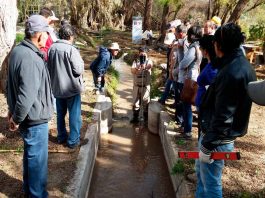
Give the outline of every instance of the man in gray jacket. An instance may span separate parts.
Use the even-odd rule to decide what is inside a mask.
[[[57,117],[58,143],[63,143],[67,142],[67,146],[70,148],[74,148],[79,145],[80,141],[81,117],[81,93],[83,89],[83,83],[82,74],[84,70],[84,63],[82,59],[78,50],[73,46],[74,34],[73,28],[69,25],[65,25],[60,28],[59,33],[59,38],[62,40],[59,40],[52,45],[49,51],[48,60],[48,67],[50,74],[53,94],[56,99]],[[68,137],[65,124],[65,116],[67,112],[67,108],[69,112],[69,118],[70,132]]]
[[[44,55],[40,52],[40,48],[45,46],[48,36],[47,32],[49,27],[44,17],[39,15],[33,15],[26,21],[25,35],[25,39],[17,46],[12,50],[9,61],[8,81],[7,92],[7,102],[9,110],[8,117],[10,131],[15,131],[19,128],[24,142],[23,171],[23,186],[25,194],[25,197],[36,197],[45,198],[49,196],[46,189],[48,166],[48,122],[51,118],[52,112],[52,102],[50,82],[48,71],[44,64]]]

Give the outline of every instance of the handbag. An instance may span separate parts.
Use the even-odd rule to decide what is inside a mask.
[[[195,103],[196,96],[197,94],[198,86],[197,82],[191,79],[186,76],[186,79],[185,79],[183,88],[180,94],[180,98],[183,102],[194,105]],[[198,60],[198,52],[199,48],[195,47],[196,52],[196,56],[195,61],[201,61],[200,57]],[[189,68],[186,70],[188,70],[187,73],[189,72]]]
[[[195,104],[195,100],[198,88],[198,86],[197,82],[191,79],[185,79],[183,88],[180,94],[180,99],[184,102],[189,104],[193,104],[193,105]]]

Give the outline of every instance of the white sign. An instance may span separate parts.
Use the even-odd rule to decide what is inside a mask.
[[[132,42],[135,44],[141,44],[142,42],[142,17],[138,16],[139,17],[133,17],[132,20],[133,18],[132,25]]]

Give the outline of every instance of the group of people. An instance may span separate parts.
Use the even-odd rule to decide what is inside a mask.
[[[56,34],[52,25],[54,22],[59,20],[49,8],[42,8],[39,14],[32,15],[27,20],[25,24],[25,39],[13,49],[10,55],[8,72],[7,93],[8,115],[9,129],[12,131],[19,129],[24,142],[23,171],[23,186],[25,197],[48,197],[48,193],[46,189],[47,184],[48,162],[48,123],[54,112],[53,104],[56,100],[57,124],[57,129],[58,133],[57,138],[59,144],[64,144],[71,149],[76,148],[80,143],[81,115],[81,98],[80,94],[83,89],[83,85],[82,74],[84,70],[84,63],[78,50],[73,44],[75,32],[71,25],[66,20],[60,25],[59,35]],[[70,132],[68,134],[66,130],[65,117],[68,109],[69,117]]]
[[[192,139],[192,120],[193,118],[191,106],[195,104],[199,117],[199,137],[198,142],[199,158],[196,162],[197,185],[195,198],[222,197],[222,183],[221,178],[224,165],[224,160],[215,160],[211,159],[211,152],[233,151],[235,138],[246,135],[252,102],[247,91],[249,83],[256,80],[256,74],[249,62],[244,55],[244,51],[241,46],[245,39],[240,27],[234,23],[229,23],[221,26],[221,19],[215,16],[210,20],[206,21],[203,28],[195,24],[189,28],[183,24],[178,20],[171,22],[168,27],[168,34],[165,39],[165,43],[168,47],[168,64],[167,77],[165,89],[159,102],[164,105],[172,86],[173,87],[175,96],[175,121],[180,127],[183,138]],[[187,79],[191,80],[199,84],[194,103],[181,100],[181,95]]]
[[[196,193],[196,198],[215,197],[222,197],[222,187],[221,178],[224,160],[212,160],[210,156],[212,151],[233,151],[234,141],[237,137],[242,136],[246,133],[252,103],[247,91],[248,83],[256,80],[256,75],[240,47],[244,39],[240,27],[232,22],[221,26],[221,21],[216,17],[205,23],[204,28],[198,25],[188,27],[188,23],[183,24],[179,19],[170,23],[168,27],[168,34],[165,42],[168,46],[168,64],[166,89],[159,101],[163,105],[173,84],[175,95],[175,120],[183,129],[183,137],[188,139],[192,138],[192,104],[181,101],[180,95],[185,85],[185,80],[190,79],[197,82],[199,86],[195,101],[195,105],[199,114],[200,135],[198,143],[199,153],[199,158],[196,162],[196,171],[198,179]],[[78,50],[73,44],[75,35],[72,27],[66,20],[62,23],[58,36],[54,33],[54,29],[50,26],[57,19],[52,11],[47,8],[43,8],[39,15],[33,15],[28,18],[25,27],[25,39],[12,50],[9,61],[8,81],[7,86],[8,119],[10,130],[15,132],[19,127],[24,143],[23,170],[23,184],[25,195],[29,197],[49,197],[46,188],[47,183],[48,147],[48,123],[54,112],[52,103],[56,100],[57,124],[57,139],[59,144],[66,144],[70,149],[75,148],[80,144],[81,114],[81,93],[83,89],[83,82],[82,75],[84,71],[84,63]],[[131,68],[134,79],[133,92],[133,116],[132,123],[138,122],[141,108],[143,119],[148,119],[148,104],[150,100],[151,71],[153,64],[147,55],[146,48],[139,48],[138,55]],[[108,47],[100,47],[98,56],[92,63],[90,67],[92,71],[95,86],[98,93],[104,92],[105,81],[104,76],[112,61],[113,57],[117,55],[120,49],[118,43],[111,43]],[[69,116],[70,134],[66,130],[65,117],[68,109]]]

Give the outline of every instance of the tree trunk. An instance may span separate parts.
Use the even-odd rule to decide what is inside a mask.
[[[144,30],[150,30],[151,28],[151,22],[152,8],[153,0],[146,0],[145,8],[144,17],[144,22],[143,24]]]
[[[237,22],[244,10],[245,7],[246,9],[247,3],[250,1],[248,0],[239,0],[239,1],[233,11],[228,21],[229,22]]]
[[[160,42],[164,40],[166,33],[166,26],[168,22],[169,9],[169,5],[168,3],[164,5],[162,17],[161,30],[160,29],[161,35],[161,36],[159,40]]]
[[[16,33],[16,23],[18,15],[17,6],[17,1],[15,0],[1,0],[0,3],[0,55],[0,90],[1,92],[5,91],[7,75],[8,60],[9,54],[11,50],[15,43]]]

